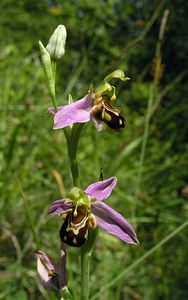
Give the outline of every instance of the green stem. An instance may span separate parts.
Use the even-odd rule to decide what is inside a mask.
[[[64,128],[64,133],[66,138],[68,154],[69,156],[71,172],[74,186],[80,187],[79,171],[78,168],[76,156],[77,150],[78,145],[81,134],[84,127],[84,124],[74,124],[72,128],[68,127],[69,128]],[[86,245],[81,248],[81,299],[84,300],[88,300],[89,298],[89,279],[90,259],[95,240],[94,238],[93,243],[93,244],[87,242]],[[87,246],[88,243],[88,247]]]
[[[97,238],[99,234],[99,229],[98,227],[94,230],[90,230],[88,235],[88,239],[86,243],[81,249],[81,300],[88,300],[89,298],[89,285],[90,267],[90,261],[92,254]]]
[[[53,59],[51,62],[52,73],[53,75],[53,80],[54,88],[52,93],[52,91],[50,88],[50,92],[52,100],[52,101],[54,108],[55,112],[59,111],[58,110],[58,107],[56,101],[56,91],[55,87],[56,75],[56,69],[57,65],[55,61]]]
[[[85,124],[78,124],[74,125],[71,131],[70,144],[70,154],[71,170],[73,181],[73,183],[74,185],[79,187],[80,186],[79,173],[77,162],[77,160],[76,156],[79,140],[83,129]]]
[[[94,230],[89,231],[89,234],[87,242],[81,249],[81,300],[88,300],[89,298],[89,285],[90,267],[90,262],[92,254],[97,238],[99,234],[99,229],[98,227]]]
[[[88,300],[89,298],[89,278],[90,266],[90,262],[91,254],[90,253],[86,251],[84,247],[82,247],[81,250],[81,300]]]
[[[55,95],[54,95],[51,93],[50,93],[52,101],[54,108],[55,112],[59,111],[58,110],[58,107],[56,101]]]
[[[77,187],[81,186],[80,185],[79,172],[77,163],[76,154],[74,157],[70,157],[71,168],[71,172],[73,181],[73,185]]]
[[[77,148],[79,139],[78,137],[73,135],[73,128],[71,129],[68,127],[63,129],[67,144],[67,148],[70,164],[71,173],[72,175],[73,185],[78,187],[80,186],[79,173],[77,162],[76,154],[77,152]],[[76,137],[77,139],[76,145],[75,146],[75,141]],[[79,136],[80,138],[80,135]]]

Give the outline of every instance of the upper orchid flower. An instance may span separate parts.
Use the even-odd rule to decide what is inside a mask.
[[[89,94],[77,101],[68,105],[63,106],[59,107],[59,111],[55,113],[53,108],[49,108],[49,112],[54,113],[54,129],[59,129],[75,123],[83,123],[87,122],[91,120],[95,123],[97,130],[102,130],[102,125],[97,121],[102,121],[106,123],[111,129],[118,131],[124,128],[126,123],[124,117],[120,114],[119,109],[112,106],[112,101],[116,100],[115,90],[114,86],[110,85],[109,81],[113,78],[118,78],[124,81],[128,80],[129,78],[124,76],[124,72],[120,70],[116,70],[106,77],[101,85],[97,88],[95,92],[89,90]]]
[[[57,264],[48,256],[42,251],[36,251],[37,261],[37,269],[41,280],[44,286],[48,289],[50,289],[59,292],[63,289],[66,289],[67,282],[66,273],[66,253],[65,246],[62,242],[60,252],[61,259],[59,264]]]
[[[77,247],[82,246],[86,241],[89,228],[94,229],[98,225],[102,229],[116,236],[125,242],[132,244],[137,244],[138,241],[134,230],[125,218],[102,201],[109,197],[117,181],[116,177],[111,177],[109,179],[90,184],[85,191],[75,187],[71,191],[67,196],[67,198],[55,201],[50,206],[48,210],[49,214],[55,214],[63,217],[64,221],[60,231],[61,240],[69,245]]]

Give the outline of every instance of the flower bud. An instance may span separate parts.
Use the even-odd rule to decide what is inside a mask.
[[[47,47],[46,45],[46,50],[47,50],[51,57],[52,58],[56,60],[60,59],[64,54],[65,52],[65,46],[66,38],[67,34],[66,29],[64,25],[59,25],[55,30],[51,36],[49,40]]]
[[[53,73],[52,71],[51,58],[49,53],[44,46],[40,40],[39,42],[39,46],[42,60],[42,64],[44,69],[47,80],[48,87],[52,98],[55,98],[55,83]]]

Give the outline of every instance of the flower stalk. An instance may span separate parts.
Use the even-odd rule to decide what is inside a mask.
[[[90,262],[91,254],[83,249],[85,248],[83,246],[81,249],[81,299],[86,300],[90,299],[89,298],[89,282],[90,266]]]
[[[66,138],[67,144],[68,153],[70,162],[70,165],[73,183],[74,186],[80,187],[80,182],[79,173],[76,156],[78,143],[83,129],[84,124],[78,124],[80,125],[75,125],[71,128],[69,132],[68,133],[65,127],[64,129],[64,133]],[[90,250],[85,246],[83,246],[82,245],[80,255],[81,253],[81,299],[84,300],[88,300],[89,298],[89,284],[90,264],[91,252],[87,251]],[[86,245],[89,243],[87,241]]]
[[[79,141],[82,131],[84,127],[84,124],[76,124],[71,128],[67,128],[67,127],[63,129],[67,144],[67,148],[70,164],[71,173],[74,187],[75,186],[80,187],[80,183],[79,172],[78,167],[76,153],[77,155],[77,149]]]
[[[81,299],[86,300],[90,299],[89,298],[89,282],[90,272],[90,263],[92,254],[99,232],[99,228],[97,228],[94,230],[89,232],[89,236],[87,241],[85,245],[81,247]]]
[[[89,290],[90,262],[96,240],[98,236],[100,228],[117,237],[127,243],[134,244],[138,244],[138,242],[135,231],[125,218],[104,202],[109,197],[117,182],[117,178],[114,176],[104,180],[102,174],[99,181],[91,184],[84,190],[81,189],[77,159],[77,154],[78,144],[85,125],[88,121],[92,121],[98,131],[102,130],[101,122],[105,123],[111,130],[118,131],[123,130],[126,124],[126,120],[118,108],[114,107],[112,103],[116,100],[116,88],[108,82],[114,79],[119,79],[123,81],[129,80],[122,70],[116,70],[104,78],[103,82],[94,90],[90,89],[88,93],[80,100],[73,102],[71,96],[69,98],[69,104],[58,107],[56,100],[56,88],[55,90],[57,60],[61,59],[65,52],[66,32],[64,25],[59,25],[52,35],[46,47],[40,42],[39,43],[43,67],[46,77],[47,84],[53,105],[48,110],[54,117],[54,129],[63,129],[65,136],[73,184],[73,188],[67,193],[66,198],[54,201],[48,209],[48,213],[57,215],[62,218],[62,225],[59,234],[61,240],[60,257],[60,261],[57,265],[44,251],[36,251],[37,259],[37,269],[44,286],[49,289],[56,291],[60,300],[72,298],[67,287],[66,264],[66,246],[80,247],[81,265],[81,300],[89,300]]]

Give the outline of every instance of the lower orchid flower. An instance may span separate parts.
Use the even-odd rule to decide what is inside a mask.
[[[67,105],[59,107],[59,109],[56,113],[52,107],[48,111],[54,115],[54,129],[59,129],[71,125],[75,123],[85,123],[91,120],[93,121],[97,130],[99,131],[102,129],[102,125],[99,122],[101,121],[107,124],[112,130],[119,131],[125,128],[126,121],[122,114],[120,114],[119,109],[115,108],[111,103],[116,99],[115,92],[115,87],[111,85],[107,82],[113,78],[118,78],[124,81],[128,80],[129,78],[124,76],[124,72],[120,70],[116,70],[106,77],[101,85],[96,89],[95,94],[91,91],[86,96],[79,100]]]
[[[110,207],[104,202],[110,195],[117,182],[116,176],[111,178],[91,184],[84,191],[76,187],[73,188],[66,198],[53,202],[48,209],[48,213],[58,215],[62,217],[64,221],[60,230],[60,237],[63,242],[69,245],[77,247],[82,246],[87,239],[89,229],[94,229],[98,225],[102,229],[117,237],[123,241],[132,244],[138,244],[138,242],[135,231],[122,215]]]
[[[43,284],[45,288],[59,292],[62,290],[67,288],[67,284],[66,265],[66,253],[65,244],[61,243],[60,256],[61,256],[60,263],[56,264],[51,258],[42,251],[36,251],[37,261],[37,267],[38,273]]]

